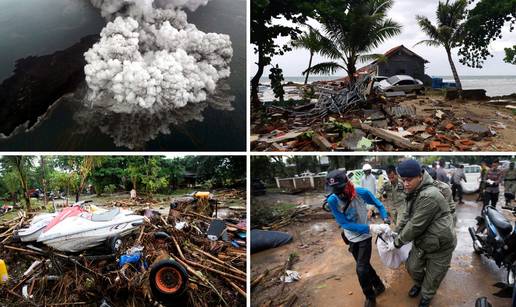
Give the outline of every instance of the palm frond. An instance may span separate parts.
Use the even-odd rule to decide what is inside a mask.
[[[319,63],[304,71],[303,70],[303,74],[306,74],[308,72],[311,74],[334,74],[337,70],[342,69],[346,70],[343,66],[335,62],[322,62],[324,63]]]
[[[441,47],[442,45],[442,43],[436,40],[422,40],[414,45],[414,47],[422,44],[433,47]]]

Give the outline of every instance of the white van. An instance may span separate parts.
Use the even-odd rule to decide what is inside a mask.
[[[464,167],[464,171],[467,182],[461,181],[461,185],[464,193],[470,194],[473,193],[477,192],[479,189],[481,173],[481,167],[478,165],[465,165]]]

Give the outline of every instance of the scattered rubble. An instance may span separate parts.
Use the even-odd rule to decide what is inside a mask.
[[[246,234],[245,211],[237,210],[223,219],[212,217],[218,205],[208,202],[188,202],[172,201],[168,216],[143,206],[132,209],[137,213],[145,216],[145,223],[134,233],[122,238],[122,244],[116,253],[108,252],[101,247],[87,250],[81,253],[62,253],[43,245],[19,242],[16,238],[16,231],[29,223],[33,216],[18,210],[18,216],[0,225],[0,257],[7,266],[9,277],[0,287],[0,306],[73,306],[77,305],[96,306],[147,306],[151,305],[214,306],[244,306],[246,301]],[[208,228],[215,223],[224,230],[224,237],[208,238]],[[232,195],[224,195],[228,198],[241,198],[242,192],[234,191]]]
[[[329,88],[327,83],[319,83],[313,86],[319,98],[286,107],[267,102],[262,109],[253,111],[252,123],[251,147],[253,151],[369,151],[477,151],[492,147],[496,150],[496,138],[501,130],[508,129],[513,122],[515,113],[511,113],[512,108],[516,108],[516,101],[504,100],[480,101],[486,107],[495,107],[499,104],[504,106],[492,111],[484,118],[462,114],[457,107],[468,103],[459,100],[449,101],[433,96],[399,93],[376,93],[372,92],[369,77],[358,80],[354,88]]]

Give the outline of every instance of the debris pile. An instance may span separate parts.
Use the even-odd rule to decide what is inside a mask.
[[[31,220],[28,215],[20,211],[17,217],[0,225],[0,258],[7,264],[9,278],[0,287],[0,305],[41,306],[147,306],[159,303],[163,305],[200,306],[243,306],[246,301],[246,268],[245,219],[239,218],[219,220],[196,212],[196,207],[181,208],[172,205],[168,217],[150,209],[141,209],[139,213],[145,216],[145,223],[136,231],[122,238],[122,243],[116,252],[108,251],[104,247],[92,248],[79,253],[63,253],[37,243],[30,244],[19,242],[16,238],[16,231],[26,225]],[[219,231],[225,235],[215,237],[209,236],[215,223],[219,225]]]
[[[373,93],[371,82],[366,78],[358,82],[350,89],[333,90],[320,86],[317,91],[320,97],[302,104],[283,108],[270,103],[253,113],[251,145],[253,151],[373,151],[476,151],[495,146],[494,141],[500,130],[506,129],[515,116],[497,111],[487,115],[491,117],[487,124],[484,118],[469,114],[460,114],[455,107],[460,101],[448,101],[430,96],[419,96],[415,94],[395,93]],[[495,106],[484,101],[485,106]]]

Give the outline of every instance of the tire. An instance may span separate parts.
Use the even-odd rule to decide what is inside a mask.
[[[323,210],[327,212],[331,212],[331,210],[327,202],[327,200],[325,200],[322,206]]]
[[[150,269],[149,282],[154,299],[166,303],[170,303],[170,301],[179,299],[185,292],[188,286],[188,274],[185,268],[174,260],[166,259],[153,264]]]
[[[514,284],[516,280],[516,262],[509,267],[507,274],[506,281],[506,282],[509,286],[513,287]]]
[[[115,237],[110,237],[106,242],[106,247],[110,252],[114,254],[118,252],[123,242],[122,241],[121,237],[117,236],[113,236]]]

